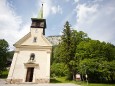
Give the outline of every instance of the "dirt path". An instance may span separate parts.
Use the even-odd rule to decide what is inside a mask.
[[[70,83],[59,83],[53,84],[55,83],[45,84],[27,84],[29,83],[21,84],[6,84],[6,81],[4,79],[0,79],[0,86],[81,86],[79,85],[78,85]]]

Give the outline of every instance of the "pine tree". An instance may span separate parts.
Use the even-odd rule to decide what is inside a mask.
[[[56,57],[59,57],[59,61],[65,63],[66,67],[67,65],[68,71],[67,78],[70,80],[75,80],[75,76],[77,72],[78,58],[76,56],[77,45],[82,41],[90,40],[87,38],[87,34],[81,31],[79,32],[75,31],[77,30],[72,30],[70,25],[68,21],[67,21],[64,26],[63,33],[61,37],[61,43],[59,44],[57,50],[58,48],[56,55]]]
[[[75,58],[75,53],[76,49],[73,48],[75,47],[76,48],[73,44],[73,43],[72,39],[73,41],[72,36],[72,31],[69,23],[68,20],[64,26],[63,34],[61,38],[62,38],[62,41],[60,45],[61,50],[60,48],[61,51],[60,56],[62,60],[67,66],[69,71],[67,75],[68,75],[68,79],[73,80],[71,79],[75,79],[75,73],[76,75],[75,71],[75,67],[74,66],[76,62],[74,61],[76,61]]]

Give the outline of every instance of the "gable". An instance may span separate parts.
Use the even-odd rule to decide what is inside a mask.
[[[23,46],[52,46],[50,42],[46,39],[44,35],[38,35],[35,43],[33,40],[34,40],[34,36],[32,36],[30,32],[22,38],[17,42],[13,45],[16,47]]]
[[[14,44],[15,47],[20,45],[25,41],[31,36],[31,33],[30,32],[27,34],[22,38]]]

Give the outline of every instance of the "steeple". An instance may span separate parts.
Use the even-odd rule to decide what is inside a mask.
[[[43,19],[43,3],[42,6],[39,13],[38,12],[38,17],[36,18],[41,19]]]
[[[38,14],[37,18],[31,18],[32,21],[31,28],[34,28],[43,29],[43,35],[45,35],[46,22],[46,19],[43,19],[43,3],[39,13]]]

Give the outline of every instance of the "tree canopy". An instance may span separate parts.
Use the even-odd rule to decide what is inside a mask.
[[[9,48],[7,41],[6,42],[3,38],[1,41],[0,39],[0,75],[5,68],[6,68],[6,64],[8,55],[8,46]]]
[[[57,72],[55,73],[54,70],[57,70],[59,69],[64,72],[57,71],[59,72],[63,75],[67,76],[67,79],[72,80],[72,79],[75,80],[75,76],[78,72],[81,76],[81,79],[84,80],[85,80],[85,76],[87,73],[88,77],[88,80],[91,82],[115,82],[115,47],[113,44],[104,42],[100,42],[99,40],[93,40],[90,38],[89,38],[87,34],[82,31],[73,30],[70,25],[68,21],[67,21],[64,26],[63,32],[61,37],[61,41],[60,44],[54,47],[53,46],[53,50],[52,57],[53,59],[51,67],[51,73],[55,74],[57,76],[59,76]],[[62,67],[59,67],[60,66]]]

